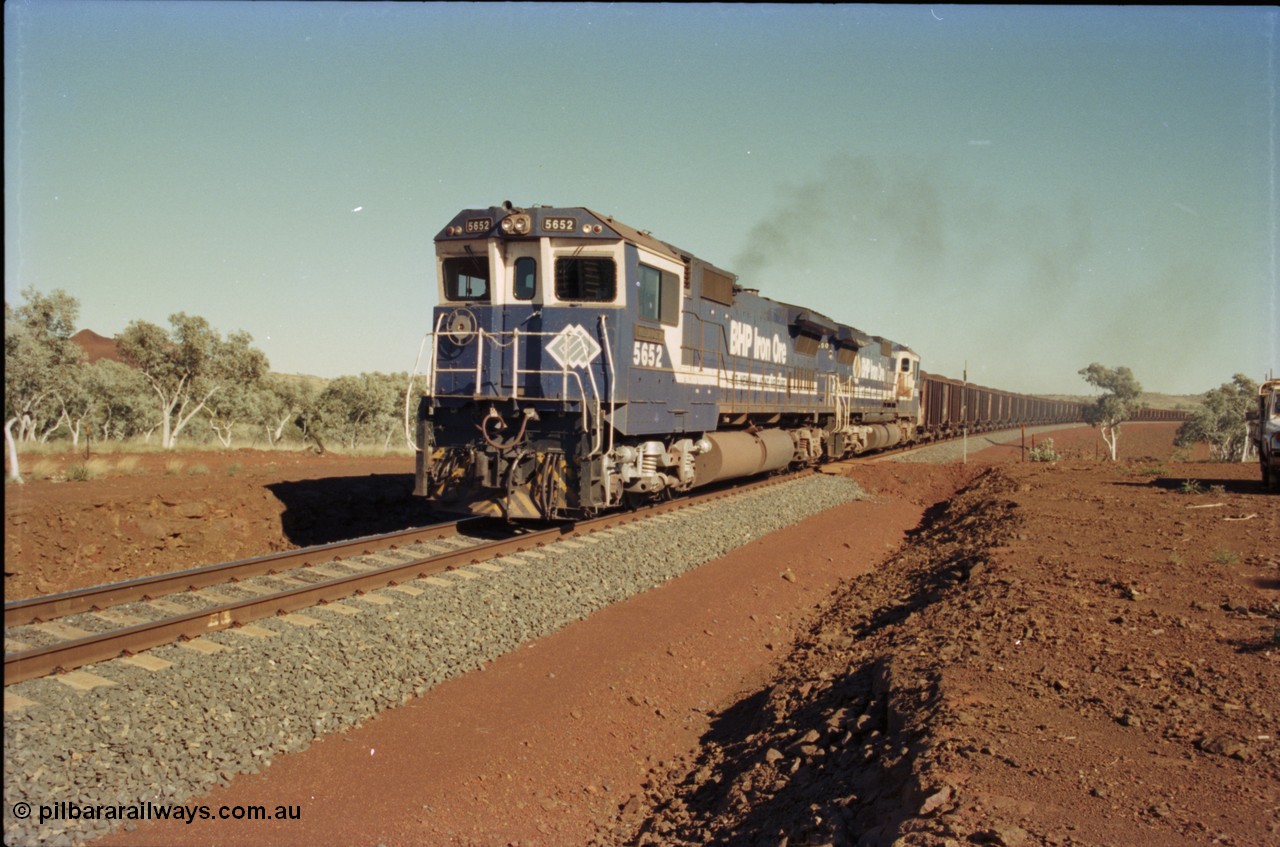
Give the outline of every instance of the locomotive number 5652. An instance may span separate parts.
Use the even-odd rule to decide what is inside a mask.
[[[663,348],[660,344],[635,341],[633,348],[633,365],[657,368],[663,367]]]

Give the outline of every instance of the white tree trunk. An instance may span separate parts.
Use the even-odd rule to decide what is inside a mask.
[[[6,423],[4,429],[4,436],[10,462],[10,468],[9,479],[19,484],[25,483],[20,474],[18,454],[16,448],[16,443],[13,434],[13,425],[18,422],[18,418],[11,418]]]
[[[209,423],[211,428],[215,433],[223,447],[230,448],[233,435],[234,421],[222,422],[211,413]]]
[[[187,411],[188,402],[186,398],[177,412],[177,420],[172,431],[169,442],[166,446],[171,449],[175,446],[177,437],[194,416],[205,408],[206,402],[216,392],[217,386],[207,392],[191,410]]]
[[[161,446],[165,449],[170,449],[173,445],[171,435],[171,406],[164,409],[160,423],[161,435]]]
[[[167,396],[160,383],[148,377],[149,382],[159,398],[161,406],[161,414],[158,426],[161,430],[161,444],[164,449],[172,449],[177,435],[172,426],[172,420],[179,402],[183,397],[183,393],[186,383],[186,378],[181,379],[172,397]],[[179,406],[178,411],[182,411]]]
[[[53,424],[41,434],[39,439],[42,444],[47,443],[54,433],[60,429],[65,420],[70,430],[70,421],[65,411],[64,411]]]
[[[295,416],[292,412],[280,419],[273,432],[269,427],[268,432],[272,446],[276,445],[282,440],[283,434],[283,430]]]
[[[1116,461],[1117,452],[1118,428],[1114,426],[1104,424],[1101,429],[1101,434],[1109,449],[1110,457],[1112,463]]]

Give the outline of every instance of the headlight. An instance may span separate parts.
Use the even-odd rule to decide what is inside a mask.
[[[527,235],[531,230],[531,217],[527,214],[513,214],[504,218],[501,222],[500,227],[505,234],[510,235]]]

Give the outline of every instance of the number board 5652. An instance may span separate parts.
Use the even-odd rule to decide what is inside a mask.
[[[664,368],[664,348],[660,344],[638,341],[634,341],[633,346],[633,365],[651,368]]]

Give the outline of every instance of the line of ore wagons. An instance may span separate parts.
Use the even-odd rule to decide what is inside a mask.
[[[926,434],[935,437],[945,437],[967,426],[970,431],[980,432],[1024,424],[1033,425],[1078,422],[1084,420],[1085,404],[1028,396],[977,385],[922,371],[921,399],[924,406],[923,429]],[[1163,409],[1141,408],[1129,419],[1137,421],[1175,421],[1185,419],[1187,412]]]

